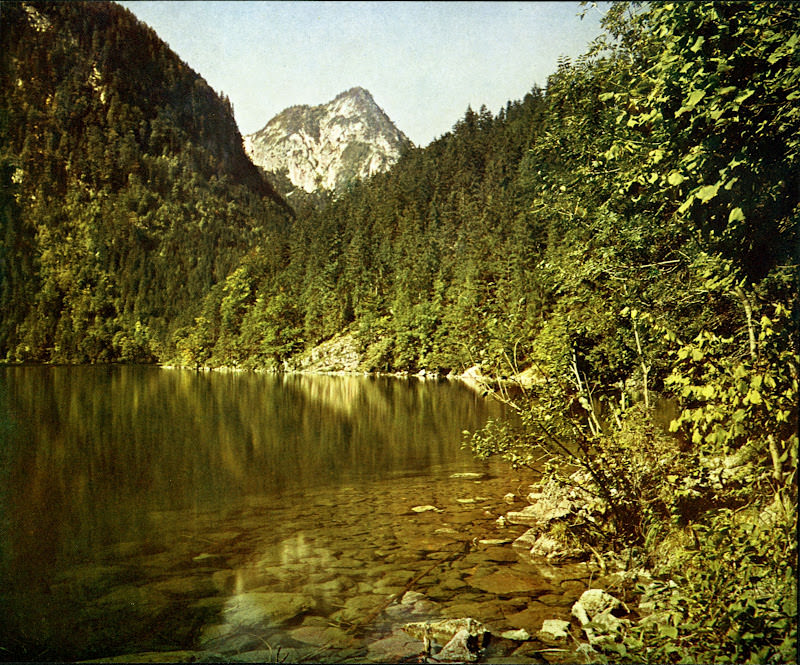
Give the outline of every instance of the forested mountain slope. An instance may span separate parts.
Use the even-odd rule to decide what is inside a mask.
[[[653,359],[649,379],[659,383],[668,371],[662,336],[621,312],[639,311],[689,340],[710,325],[721,335],[747,339],[746,309],[755,318],[768,303],[792,299],[796,284],[798,201],[798,66],[796,58],[797,5],[723,3],[715,5],[655,5],[647,11],[619,5],[608,15],[606,39],[577,63],[563,62],[544,92],[537,89],[494,116],[485,109],[467,112],[451,131],[429,146],[410,150],[390,172],[353,186],[323,210],[296,220],[288,266],[277,281],[260,282],[254,264],[243,265],[205,303],[202,325],[184,348],[188,360],[223,364],[279,362],[346,329],[354,333],[364,354],[363,369],[449,372],[481,363],[489,373],[509,373],[574,355],[579,367],[606,383],[642,379],[642,353]]]
[[[221,98],[150,30],[125,9],[110,3],[11,3],[2,3],[0,174],[2,178],[2,253],[0,257],[0,357],[16,360],[90,362],[120,360],[150,361],[169,356],[175,328],[193,322],[192,311],[212,285],[233,270],[244,254],[267,242],[273,249],[287,227],[289,215],[285,205],[245,155],[229,102]],[[270,257],[280,262],[280,252],[271,251]]]

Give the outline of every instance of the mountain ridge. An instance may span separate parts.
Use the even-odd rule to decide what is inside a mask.
[[[0,69],[0,217],[3,227],[0,268],[0,356],[16,361],[73,362],[151,361],[169,354],[177,330],[194,323],[193,310],[204,296],[262,241],[274,246],[290,224],[291,209],[244,152],[229,100],[218,94],[147,26],[121,5],[103,2],[67,3],[3,3]]]
[[[362,179],[387,170],[398,160],[403,150],[413,144],[396,126],[382,108],[378,106],[370,92],[363,87],[355,86],[339,94],[327,103],[316,105],[294,105],[285,109],[268,121],[262,129],[244,136],[244,149],[255,164],[266,171],[287,178],[295,188],[311,193],[322,190],[333,191],[356,179]]]

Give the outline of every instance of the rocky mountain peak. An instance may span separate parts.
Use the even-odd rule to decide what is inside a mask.
[[[393,123],[383,110],[377,105],[369,91],[359,86],[341,93],[328,103],[315,106],[301,105],[289,107],[270,120],[261,130],[244,137],[245,149],[254,163],[265,170],[291,182],[291,186],[311,193],[322,189],[332,191],[355,179],[364,178],[387,169],[397,161],[404,147],[410,145],[410,141]]]

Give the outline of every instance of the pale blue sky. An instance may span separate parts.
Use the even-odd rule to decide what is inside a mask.
[[[601,9],[590,8],[583,20],[579,16],[583,9],[578,2],[350,2],[228,0],[224,1],[159,1],[132,0],[120,2],[150,27],[217,91],[228,94],[242,135],[257,131],[281,110],[296,104],[320,105],[353,86],[365,87],[394,122],[414,142],[423,146],[450,130],[470,105],[476,112],[483,103],[495,114],[510,100],[519,100],[536,84],[544,87],[561,54],[575,58],[585,52],[590,41],[600,34]]]

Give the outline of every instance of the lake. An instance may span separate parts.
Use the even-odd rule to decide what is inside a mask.
[[[589,573],[583,564],[549,566],[522,560],[510,543],[525,527],[501,526],[497,518],[522,506],[535,473],[475,459],[463,447],[463,430],[477,430],[488,418],[505,418],[501,404],[484,398],[461,382],[382,378],[183,371],[134,366],[45,367],[0,367],[0,660],[112,659],[369,662],[408,661],[421,653],[423,644],[398,629],[404,622],[470,616],[501,630],[525,627],[535,630],[544,618],[566,618]],[[531,649],[509,640],[495,640],[485,657],[515,655],[518,662],[542,662]]]

